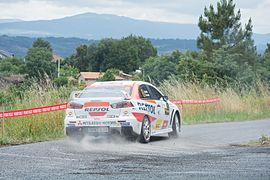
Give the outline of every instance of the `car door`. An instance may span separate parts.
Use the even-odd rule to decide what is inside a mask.
[[[157,115],[157,119],[155,123],[153,124],[155,125],[154,129],[158,130],[167,129],[169,125],[170,115],[170,110],[168,102],[167,102],[163,100],[163,96],[154,86],[148,85],[150,95],[150,99],[155,101],[157,105],[156,104],[157,111],[156,109]]]

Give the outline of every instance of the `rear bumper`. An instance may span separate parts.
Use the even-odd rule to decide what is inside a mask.
[[[141,122],[137,121],[138,120],[132,117],[125,117],[106,119],[107,118],[97,120],[89,119],[84,119],[72,118],[66,117],[65,120],[65,126],[67,135],[68,135],[72,133],[91,134],[87,131],[89,127],[109,127],[109,132],[112,132],[116,131],[120,133],[120,134],[124,134],[130,131],[132,131],[134,134],[139,135],[141,131]]]
[[[71,137],[76,136],[83,136],[87,135],[94,136],[99,136],[113,134],[118,133],[125,136],[134,136],[138,134],[133,131],[133,127],[131,126],[113,127],[109,127],[109,131],[107,132],[90,132],[89,133],[88,128],[92,128],[88,126],[84,126],[78,127],[73,126],[69,127],[66,127],[65,129],[66,135]]]

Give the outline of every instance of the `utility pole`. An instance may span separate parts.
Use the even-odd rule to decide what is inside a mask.
[[[60,57],[58,60],[58,79],[60,76]]]

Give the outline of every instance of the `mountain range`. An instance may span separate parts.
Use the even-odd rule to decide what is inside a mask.
[[[138,20],[122,16],[105,14],[85,13],[83,14],[51,20],[23,21],[16,19],[8,19],[0,20],[0,35],[35,37],[63,37],[67,38],[74,37],[84,39],[98,40],[110,37],[117,39],[131,34],[140,35],[146,38],[157,39],[191,39],[196,40],[200,32],[198,26],[195,24],[183,24],[158,22],[143,20]],[[266,47],[266,43],[270,42],[270,33],[268,34],[254,34],[254,39],[259,53],[262,53]]]

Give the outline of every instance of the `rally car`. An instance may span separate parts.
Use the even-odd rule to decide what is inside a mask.
[[[156,87],[149,83],[140,81],[111,81],[107,82],[97,82],[87,87],[79,93],[74,95],[68,104],[65,119],[65,125],[66,135],[72,137],[82,137],[86,135],[92,135],[96,136],[105,134],[118,133],[127,137],[137,137],[141,143],[148,143],[151,136],[162,135],[167,135],[175,137],[179,135],[181,124],[181,113],[177,106],[168,100],[168,97],[163,95]]]

